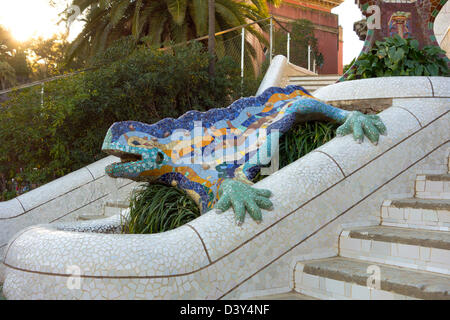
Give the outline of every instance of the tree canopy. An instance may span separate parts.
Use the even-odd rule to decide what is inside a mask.
[[[122,37],[132,35],[136,41],[142,41],[152,45],[159,46],[173,42],[178,43],[203,36],[208,35],[208,1],[202,0],[116,0],[112,1],[98,0],[73,0],[71,5],[79,7],[86,23],[83,30],[70,46],[68,59],[73,59],[80,56],[92,56],[108,47],[113,41]],[[249,1],[227,0],[215,0],[216,22],[216,32],[245,24],[251,21],[256,21],[269,16],[268,3],[278,5],[282,0],[253,0]],[[73,11],[66,11],[67,19]],[[248,28],[251,33],[252,28]]]

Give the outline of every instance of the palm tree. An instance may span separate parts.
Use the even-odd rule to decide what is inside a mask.
[[[210,77],[213,77],[215,73],[215,66],[213,57],[215,56],[215,0],[209,0],[208,7],[208,51],[211,57],[209,63],[209,73]]]
[[[138,42],[144,40],[151,45],[162,46],[171,42],[180,43],[208,34],[208,1],[203,0],[77,0],[72,0],[72,6],[78,6],[85,17],[86,26],[70,46],[68,57],[72,59],[77,56],[86,54],[92,56],[108,47],[111,42],[124,36],[132,35]],[[278,5],[282,0],[215,0],[216,32],[258,20],[269,16],[268,3]],[[263,40],[262,36],[252,27],[246,29]]]

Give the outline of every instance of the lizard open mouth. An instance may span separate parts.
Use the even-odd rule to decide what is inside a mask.
[[[105,168],[106,172],[109,176],[114,177],[132,176],[135,178],[139,176],[143,172],[153,168],[163,162],[164,156],[161,152],[157,152],[153,161],[149,161],[148,157],[145,160],[141,153],[133,153],[115,149],[109,148],[102,150],[109,154],[116,156],[120,158],[120,162],[116,162],[109,165]]]
[[[135,154],[125,153],[121,155],[120,154],[121,163],[126,163],[140,161],[142,160],[142,155],[138,154]]]
[[[143,158],[141,154],[137,153],[131,153],[116,149],[109,148],[107,149],[103,149],[103,151],[109,154],[120,158],[120,162],[115,162],[108,165],[105,169],[107,174],[112,177],[121,177],[127,174],[132,175],[137,174],[137,172],[133,173],[133,167],[138,167],[143,163]]]
[[[113,155],[120,158],[121,161],[116,163],[126,163],[140,161],[142,160],[142,155],[137,153],[135,153],[125,152],[121,150],[107,149],[103,149],[103,151],[111,155]]]

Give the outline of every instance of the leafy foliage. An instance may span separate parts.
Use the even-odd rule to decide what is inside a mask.
[[[69,52],[69,59],[85,56],[92,56],[110,46],[113,41],[125,36],[131,36],[137,41],[155,45],[159,47],[170,42],[181,43],[196,38],[208,35],[208,0],[138,0],[134,1],[126,0],[107,1],[101,0],[72,0],[72,5],[77,5],[86,17],[86,23],[82,31],[71,45]],[[248,1],[228,0],[215,0],[216,22],[216,32],[228,29],[264,18],[269,16],[268,3],[278,5],[281,0],[252,0]],[[257,37],[259,35],[252,26],[249,30]],[[218,50],[224,44],[218,39]],[[72,12],[65,11],[66,19]]]
[[[11,92],[9,100],[0,105],[0,135],[2,139],[0,146],[0,196],[5,199],[15,196],[15,186],[10,183],[13,178],[18,185],[18,191],[45,183],[82,167],[105,156],[100,150],[105,135],[111,124],[118,121],[133,120],[149,123],[153,123],[167,117],[177,117],[189,110],[203,110],[225,107],[240,96],[240,85],[239,68],[232,60],[225,58],[218,62],[216,69],[216,77],[211,80],[208,74],[208,55],[199,44],[192,44],[166,53],[140,46],[134,49],[128,47],[129,43],[121,41],[96,59],[97,63],[105,67],[68,78],[46,83],[44,89],[44,99],[41,105],[41,86]],[[121,51],[126,52],[121,56],[117,53]],[[121,58],[114,62],[113,58]]]
[[[315,121],[301,123],[292,128],[281,137],[279,143],[279,169],[284,167],[300,158],[334,138],[339,124],[333,122]],[[266,177],[258,174],[253,181],[256,182],[261,180]]]
[[[414,39],[403,39],[398,34],[393,37],[384,39],[384,41],[376,41],[375,45],[369,53],[361,55],[356,62],[357,69],[349,75],[348,80],[363,78],[398,76],[449,76],[449,69],[445,57],[445,52],[437,46],[426,46],[419,50],[419,42]]]
[[[279,155],[280,153],[280,169],[293,162],[319,147],[334,138],[336,130],[339,124],[332,122],[313,121],[300,124],[286,133],[286,134],[281,137]]]
[[[18,91],[11,92],[9,100],[0,105],[0,135],[2,139],[0,146],[0,190],[5,198],[15,196],[16,186],[21,192],[22,188],[28,189],[32,187],[29,183],[37,185],[63,175],[80,167],[79,160],[74,155],[72,146],[80,135],[76,127],[76,119],[72,117],[77,107],[78,102],[84,98],[80,76],[48,83],[45,88],[46,95],[42,106],[41,103],[40,86]],[[11,179],[14,179],[17,186],[12,185]]]
[[[344,65],[343,70],[343,74],[344,74],[349,70],[356,60],[356,56],[349,64]]]
[[[4,70],[6,64],[12,67],[14,71],[13,81],[3,81],[3,89],[9,88],[15,85],[41,79],[60,74],[69,70],[65,64],[65,57],[68,45],[67,34],[54,34],[50,39],[38,38],[34,38],[24,42],[19,42],[15,40],[10,31],[0,25],[0,63]],[[74,62],[71,67],[81,68],[81,65]],[[0,69],[0,79],[2,72]]]
[[[32,69],[34,79],[42,79],[61,74],[65,69],[65,60],[67,48],[69,44],[67,40],[67,35],[55,35],[48,39],[45,39],[41,37],[29,40],[27,44],[27,49],[30,55],[32,52],[33,59],[29,62]],[[79,64],[78,67],[82,67]]]
[[[3,78],[3,82],[0,87],[4,89],[18,83],[22,83],[28,80],[31,71],[27,62],[27,57],[25,53],[26,47],[15,40],[10,31],[1,26],[0,27],[0,61],[1,67],[0,74],[0,78]]]
[[[200,210],[197,204],[182,190],[178,188],[156,183],[152,184],[148,184],[141,189],[134,191],[131,198],[130,205],[130,217],[126,224],[123,224],[123,233],[143,234],[163,232],[174,229],[200,216]]]
[[[5,89],[15,84],[16,82],[16,74],[15,70],[8,62],[4,61],[0,61],[0,89]]]

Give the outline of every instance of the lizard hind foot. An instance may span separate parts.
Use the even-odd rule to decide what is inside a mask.
[[[214,208],[219,210],[219,212],[223,212],[227,210],[231,207],[233,208],[235,220],[237,225],[242,225],[245,219],[245,214],[247,211],[256,223],[261,223],[262,219],[262,214],[261,209],[269,209],[273,206],[272,202],[268,199],[272,194],[270,190],[260,189],[255,188],[238,180],[226,179],[221,185],[219,192],[220,197],[219,201],[215,204]]]
[[[343,136],[348,134],[353,133],[354,140],[358,143],[362,143],[365,135],[372,143],[372,144],[377,145],[379,140],[379,135],[386,135],[387,131],[386,127],[378,115],[366,115],[358,111],[352,111],[347,117],[344,123],[338,128],[336,132],[337,136]]]

